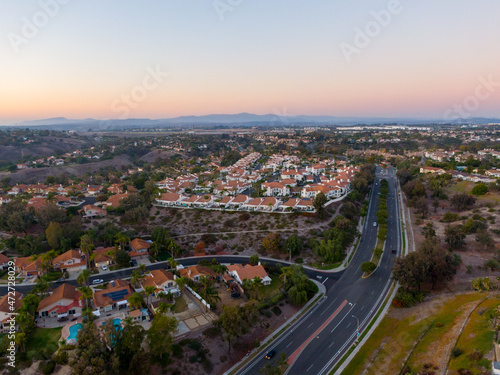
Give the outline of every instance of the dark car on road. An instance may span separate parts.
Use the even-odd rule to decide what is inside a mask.
[[[275,356],[276,352],[275,350],[273,350],[269,351],[266,355],[265,358],[269,360]]]

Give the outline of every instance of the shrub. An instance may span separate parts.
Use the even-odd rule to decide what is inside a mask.
[[[54,362],[61,365],[68,363],[69,356],[67,352],[68,351],[60,350],[59,351],[53,358]]]
[[[192,363],[198,362],[198,357],[197,355],[193,355],[189,357],[189,362]]]
[[[222,355],[220,358],[220,362],[222,363],[226,362],[228,357],[226,355]]]
[[[47,375],[52,374],[55,368],[56,364],[55,362],[51,360],[42,368],[42,373],[43,375]]]
[[[303,263],[303,259],[301,258],[296,258],[295,260],[295,264],[296,263],[302,264]]]
[[[457,213],[447,212],[446,212],[443,217],[442,221],[445,222],[453,222],[459,220],[459,216]]]
[[[172,355],[177,358],[179,358],[179,359],[183,357],[183,350],[182,346],[178,344],[174,344],[172,347]]]
[[[361,266],[361,270],[366,273],[370,273],[374,271],[375,270],[377,266],[372,262],[363,262]]]
[[[202,345],[199,341],[195,340],[193,340],[188,343],[188,347],[196,351],[200,350],[202,346]]]
[[[453,347],[451,354],[452,358],[456,358],[463,354],[463,352],[460,348],[456,347],[454,349]]]
[[[281,310],[278,306],[274,306],[272,309],[272,312],[277,316],[281,315],[282,311]]]
[[[475,350],[467,356],[471,361],[476,362],[480,361],[483,357],[483,353],[481,351]]]
[[[212,327],[208,328],[203,331],[203,335],[209,338],[214,338],[218,336],[221,332],[219,328],[215,327]]]
[[[472,188],[471,193],[472,194],[478,196],[485,195],[487,192],[488,194],[488,186],[484,183],[479,183]]]

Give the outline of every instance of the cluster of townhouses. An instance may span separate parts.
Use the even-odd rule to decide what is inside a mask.
[[[295,156],[272,155],[265,165],[252,168],[261,155],[253,152],[230,167],[217,167],[221,173],[221,179],[198,184],[199,178],[196,174],[183,175],[175,179],[168,178],[156,184],[164,191],[156,200],[156,205],[166,207],[193,207],[215,209],[231,209],[251,211],[289,211],[293,210],[308,211],[313,211],[313,200],[319,193],[323,193],[330,200],[344,196],[351,190],[351,182],[359,168],[350,166],[345,163],[336,163],[332,160],[327,160],[301,168],[299,159]],[[263,181],[267,176],[268,180],[260,184],[264,197],[251,198],[250,193],[255,182]],[[196,191],[199,193],[190,195],[186,192]]]

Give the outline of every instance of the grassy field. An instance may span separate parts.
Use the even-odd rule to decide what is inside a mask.
[[[312,263],[308,265],[312,267],[321,270],[331,270],[339,267],[342,263],[343,262],[330,263],[324,264],[326,263],[317,262],[316,263]]]
[[[459,334],[459,331],[468,314],[488,295],[479,293],[468,293],[452,297],[440,303],[434,303],[434,308],[428,303],[406,311],[398,309],[397,314],[390,314],[386,316],[342,374],[361,374],[365,373],[382,374],[398,374],[405,366],[415,372],[423,371],[425,365],[431,363],[438,368],[437,373],[443,372]],[[491,332],[487,325],[489,314],[483,314],[484,319],[471,319],[467,325],[460,340],[467,338],[465,331],[475,332],[475,337],[479,341],[477,346],[486,353],[492,349]],[[463,345],[464,353],[469,353],[476,344],[472,340],[467,345],[459,342],[458,346]],[[463,364],[451,362],[450,368],[462,368]],[[497,299],[496,306],[500,303]]]
[[[496,297],[485,301],[478,306],[471,314],[469,320],[458,341],[456,347],[462,351],[463,353],[456,357],[451,359],[449,366],[450,370],[458,370],[463,368],[468,369],[475,374],[482,374],[481,366],[489,368],[491,362],[485,358],[478,359],[479,355],[474,361],[471,356],[475,351],[479,352],[483,355],[492,349],[494,335],[493,328],[491,323],[497,309],[500,304],[500,298]]]
[[[459,193],[470,193],[475,184],[475,183],[468,181],[457,181],[449,185],[448,190],[452,193],[458,192]],[[481,196],[477,196],[478,201],[482,201],[487,202],[487,201],[500,202],[500,195],[496,192],[490,192],[485,195]]]
[[[57,328],[36,328],[32,336],[29,340],[27,344],[26,349],[28,359],[41,359],[41,356],[45,356],[45,354],[51,355],[57,350],[58,346],[58,342],[61,336],[62,327]]]

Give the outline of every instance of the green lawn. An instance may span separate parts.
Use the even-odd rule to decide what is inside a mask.
[[[181,296],[177,298],[176,298],[173,306],[173,310],[171,310],[175,313],[180,313],[186,311],[187,311],[188,307],[186,300]]]
[[[283,283],[278,276],[272,276],[272,280],[270,284],[262,287],[259,293],[259,299],[264,300],[272,297],[278,293],[280,289],[283,285]],[[255,291],[251,291],[252,295],[254,295]]]
[[[57,328],[36,328],[33,334],[30,338],[28,342],[26,347],[27,355],[29,359],[39,359],[43,352],[53,354],[57,350],[58,346],[58,342],[61,336],[62,326]]]

